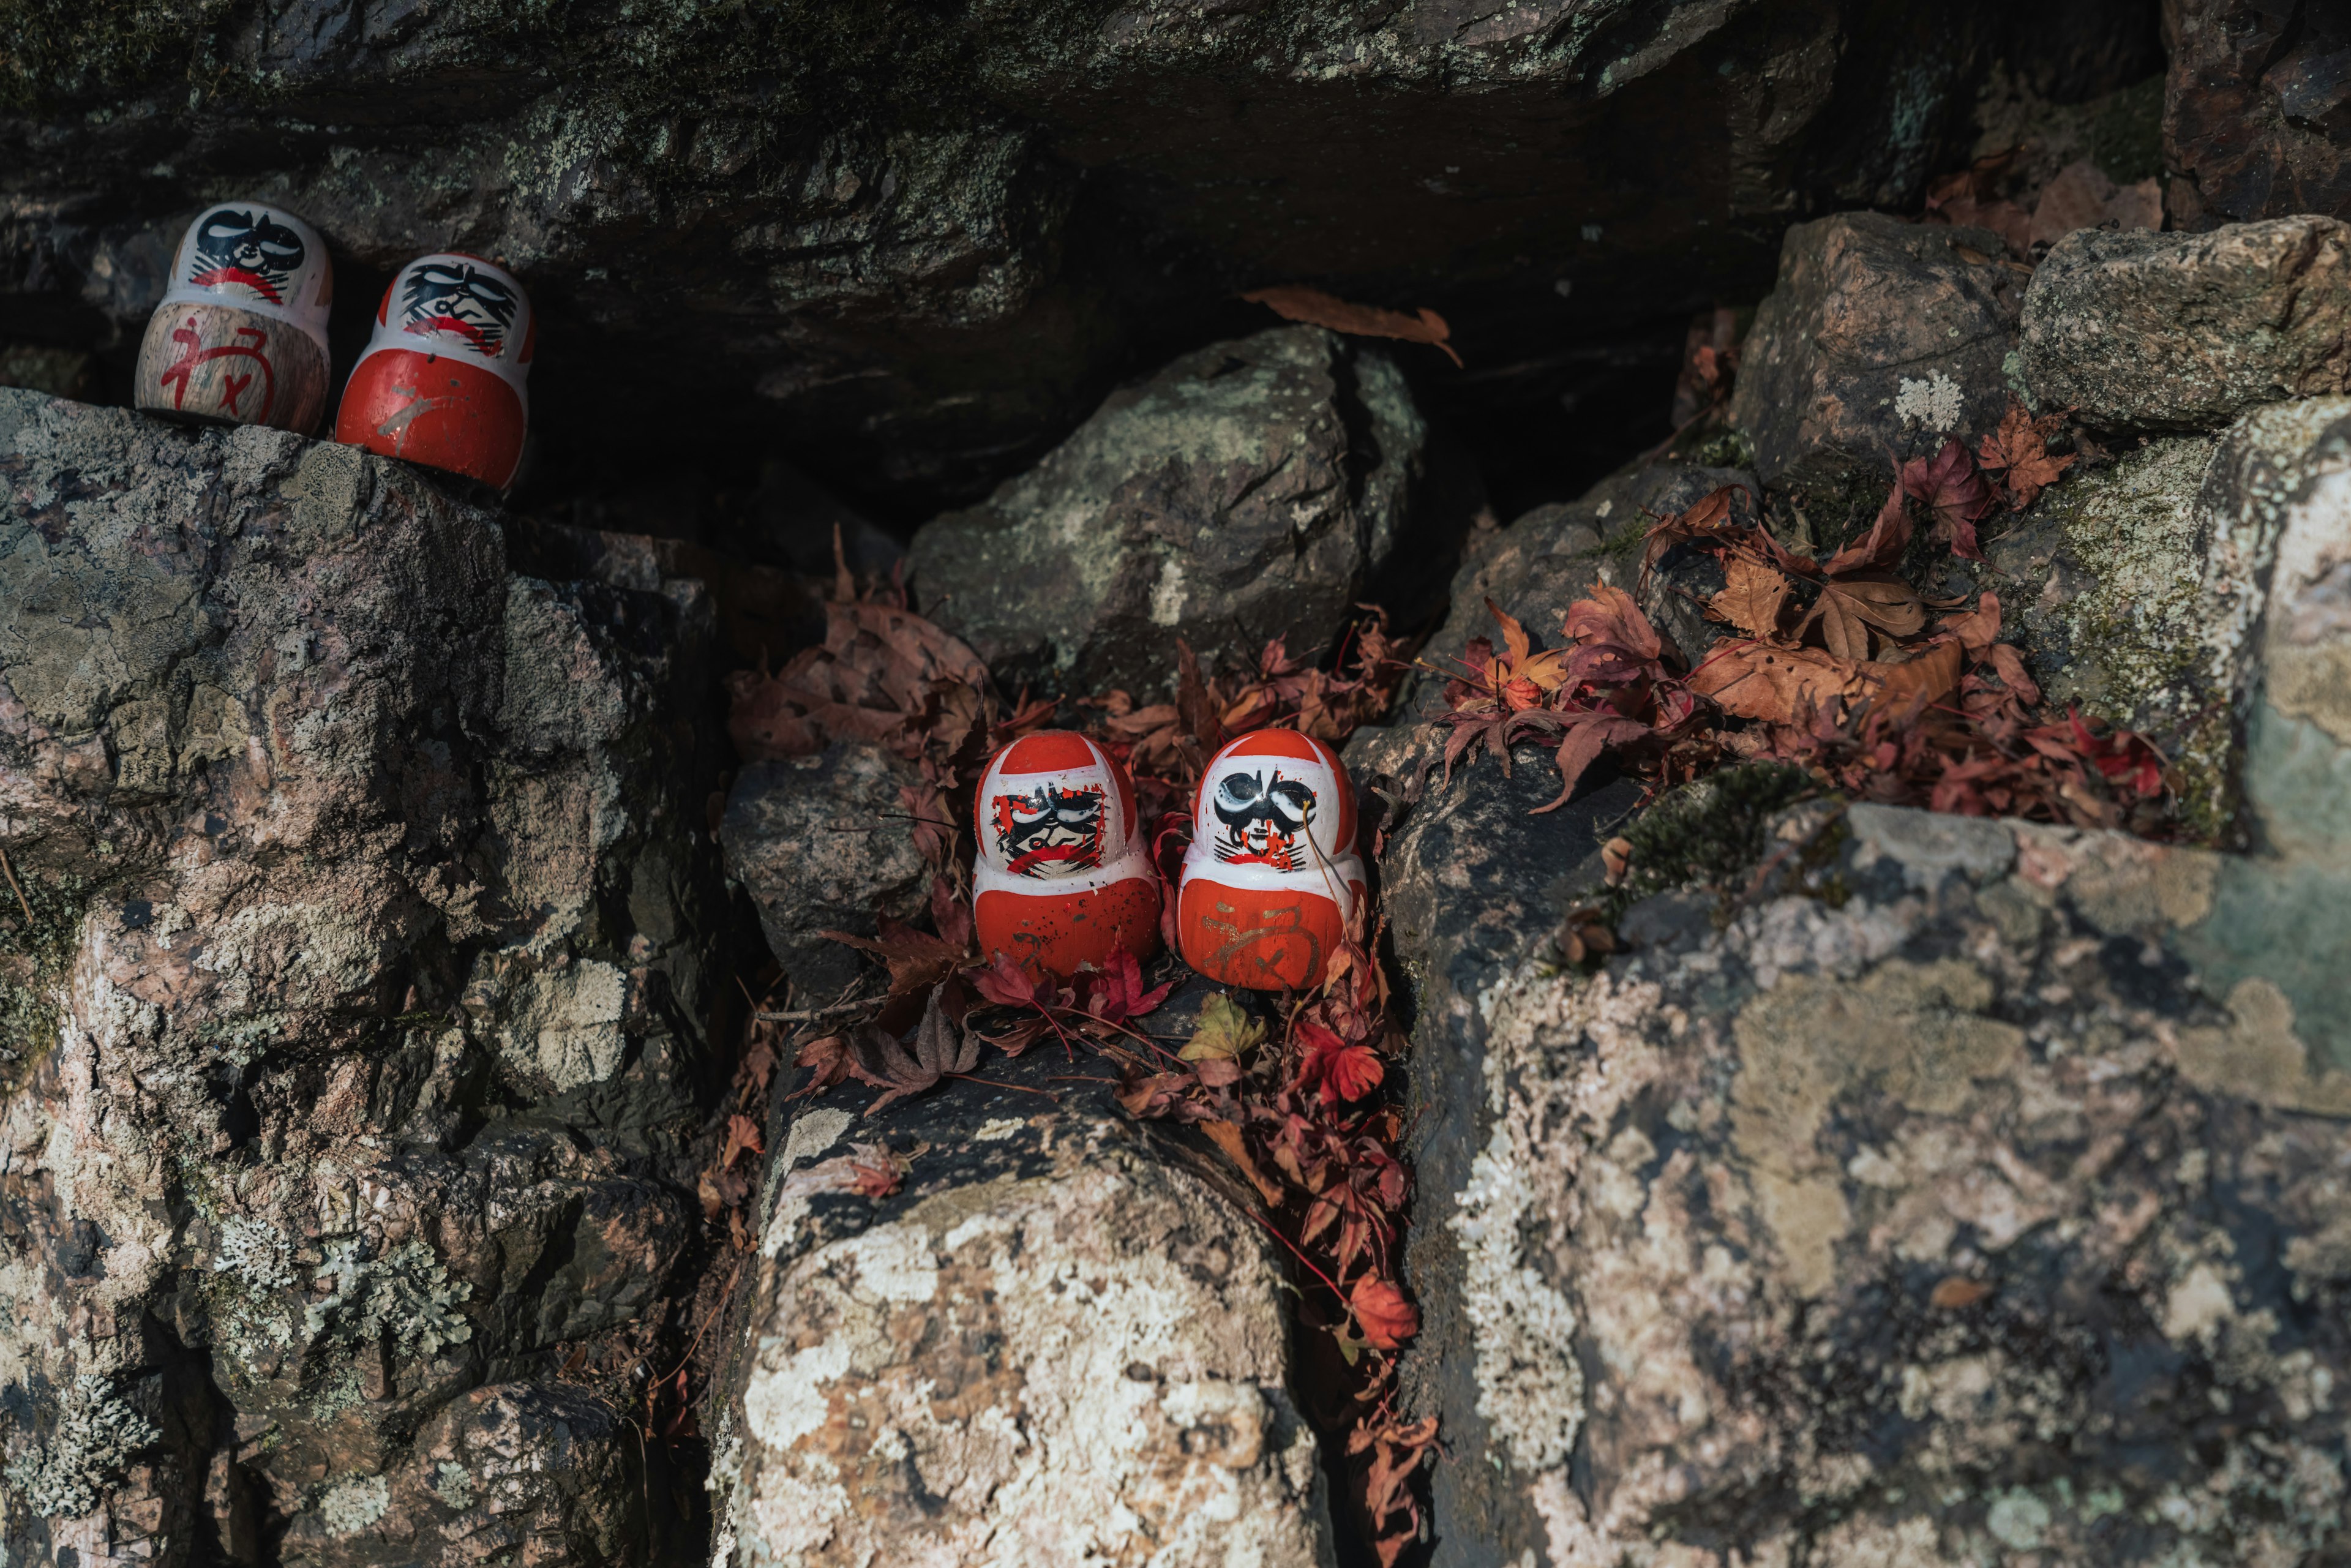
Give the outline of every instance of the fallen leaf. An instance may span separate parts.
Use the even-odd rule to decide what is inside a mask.
[[[823,644],[800,651],[778,672],[736,671],[726,678],[730,695],[728,734],[746,758],[778,760],[818,754],[833,739],[852,737],[883,745],[898,741],[933,684],[950,683],[982,690],[988,685],[985,664],[969,647],[921,616],[879,602],[827,603],[827,636]]]
[[[1727,587],[1711,597],[1708,607],[1715,616],[1751,636],[1768,639],[1778,632],[1781,613],[1792,590],[1787,576],[1768,565],[1735,552],[1724,560]]]
[[[1900,490],[1926,504],[1936,517],[1933,537],[1949,544],[1956,555],[1971,559],[1984,559],[1975,535],[1975,524],[1992,508],[1994,498],[1967,448],[1955,438],[1949,438],[1933,459],[1913,459],[1904,465],[1900,476]]]
[[[1781,648],[1752,642],[1725,640],[1687,679],[1689,689],[1712,701],[1727,714],[1777,724],[1794,724],[1813,714],[1830,712],[1861,689],[1857,663],[1807,649]]]
[[[1280,1207],[1286,1194],[1281,1186],[1263,1175],[1249,1153],[1241,1128],[1229,1121],[1213,1118],[1201,1121],[1197,1125],[1236,1166],[1270,1207]]]
[[[2001,623],[2001,604],[1996,593],[1987,590],[1980,595],[1976,607],[1967,613],[1945,617],[1940,630],[1957,638],[1969,655],[1980,656],[1997,641]]]
[[[837,930],[823,930],[819,935],[883,957],[891,977],[889,995],[893,998],[912,995],[936,985],[969,959],[968,947],[885,918],[880,922],[878,938],[867,938]]]
[[[1172,988],[1172,981],[1145,990],[1139,961],[1127,949],[1114,948],[1100,971],[1081,971],[1078,979],[1087,1013],[1107,1024],[1120,1024],[1155,1010]]]
[[[1985,472],[2001,475],[2011,511],[2023,510],[2074,461],[2074,455],[2053,455],[2046,451],[2046,441],[2061,427],[2070,410],[2035,418],[2013,398],[1998,431],[1984,437],[1979,447],[1979,460]]]
[[[1934,1289],[1929,1297],[1930,1304],[1939,1310],[1959,1310],[1973,1305],[1992,1294],[1995,1288],[1988,1282],[1954,1276],[1944,1279]]]
[[[1619,588],[1595,580],[1587,596],[1572,603],[1563,621],[1564,634],[1579,643],[1612,645],[1624,648],[1644,661],[1661,658],[1665,643],[1630,594]]]
[[[822,1092],[842,1082],[851,1074],[849,1042],[844,1035],[831,1034],[804,1042],[797,1051],[794,1065],[810,1070],[810,1077],[795,1093],[795,1097]]]
[[[1415,315],[1347,302],[1311,287],[1287,286],[1257,289],[1241,295],[1245,300],[1266,305],[1282,318],[1352,335],[1387,338],[1426,344],[1439,349],[1459,368],[1463,361],[1448,342],[1450,327],[1436,311],[1422,307]]]
[[[1821,563],[1821,571],[1832,577],[1852,572],[1890,570],[1899,559],[1913,534],[1904,500],[1904,490],[1898,481],[1889,493],[1866,536]]]
[[[1916,713],[1949,696],[1959,686],[1962,666],[1962,649],[1959,642],[1938,642],[1901,663],[1874,663],[1863,665],[1862,674],[1876,683],[1869,695],[1869,708],[1904,714]]]
[[[719,1163],[720,1170],[730,1169],[738,1157],[745,1153],[757,1154],[765,1152],[761,1125],[750,1117],[737,1113],[728,1116],[726,1134]]]
[[[1211,996],[1203,1004],[1191,1039],[1178,1053],[1179,1059],[1189,1061],[1236,1060],[1263,1042],[1266,1029],[1227,996]]]
[[[1304,1050],[1298,1078],[1299,1087],[1319,1086],[1323,1103],[1352,1102],[1371,1092],[1384,1080],[1384,1069],[1376,1052],[1365,1044],[1350,1041],[1309,1019],[1301,1018],[1294,1025],[1293,1034]]]
[[[1894,638],[1909,637],[1924,628],[1925,608],[1909,584],[1890,574],[1835,576],[1823,584],[1818,600],[1796,629],[1799,636],[1817,622],[1830,653],[1857,662],[1868,659],[1871,652],[1871,628]]]
[[[886,1092],[863,1113],[869,1117],[897,1099],[926,1091],[951,1074],[968,1073],[977,1063],[980,1043],[948,1019],[943,1002],[944,985],[933,989],[915,1035],[912,1051],[881,1030],[867,1027],[854,1039],[852,1072],[862,1081]]]
[[[1365,1342],[1374,1349],[1395,1351],[1419,1331],[1419,1314],[1393,1282],[1372,1273],[1359,1277],[1349,1296],[1349,1309]]]

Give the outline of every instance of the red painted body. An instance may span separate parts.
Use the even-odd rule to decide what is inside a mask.
[[[345,390],[337,419],[337,441],[471,477],[502,489],[511,483],[522,454],[528,421],[521,396],[499,375],[455,356],[394,349],[370,354],[358,364]]]

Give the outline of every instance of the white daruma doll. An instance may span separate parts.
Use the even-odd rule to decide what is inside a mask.
[[[1138,833],[1133,789],[1123,768],[1091,740],[1071,732],[1041,731],[1013,741],[996,755],[980,781],[975,804],[977,845],[974,907],[976,934],[982,955],[1008,954],[1027,971],[1067,977],[1082,965],[1101,966],[1118,948],[1145,959],[1159,947],[1160,882]]]
[[[207,423],[269,425],[306,434],[317,430],[329,389],[327,326],[332,297],[332,267],[322,238],[297,215],[262,204],[238,201],[209,207],[190,225],[175,255],[169,286],[143,336],[135,370],[134,402],[140,409],[172,418]]]
[[[1366,893],[1366,873],[1355,849],[1355,810],[1352,784],[1336,753],[1327,745],[1294,731],[1266,728],[1232,740],[1209,761],[1197,790],[1193,839],[1182,863],[1177,919],[1181,954],[1193,967],[1219,983],[1259,989],[1304,989],[1318,984],[1345,929],[1347,915]]]
[[[449,252],[413,260],[396,276],[379,307],[371,341],[346,385],[337,420],[337,441],[481,481],[502,491],[510,485],[520,462],[528,421],[526,380],[534,348],[535,320],[527,294],[515,276],[481,258]]]

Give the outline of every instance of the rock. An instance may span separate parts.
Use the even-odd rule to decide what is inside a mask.
[[[2308,0],[2273,5],[2252,0],[2168,0],[2164,8],[2170,57],[2163,120],[2166,162],[2175,172],[2164,195],[2174,229],[2199,230],[2223,224],[2310,214],[2351,218],[2351,153],[2345,136],[2351,129],[2351,74],[2344,65],[2351,31],[2335,7]]]
[[[1527,962],[1491,992],[1479,1153],[1440,1223],[1460,1252],[1451,1320],[1468,1328],[1444,1411],[1465,1481],[1439,1489],[1438,1561],[1614,1562],[1635,1550],[1712,1565],[1788,1558],[1828,1565],[1975,1563],[2005,1548],[2105,1563],[2293,1560],[2322,1550],[2345,1526],[2329,1400],[2346,1353],[2322,1324],[2339,1283],[2335,1191],[2351,1094],[2276,988],[2255,979],[2225,986],[2188,956],[2252,864],[2112,837],[1856,806],[1792,821],[1798,837],[1837,845],[1809,878],[1586,979]]]
[[[2335,977],[2351,959],[2351,727],[2337,711],[2351,624],[2340,607],[2351,549],[2351,399],[2316,399],[2255,411],[2218,442],[2179,437],[2080,481],[2080,517],[2145,526],[2105,585],[2110,608],[2147,594],[2146,641],[2183,637],[2199,693],[2248,716],[2241,787],[2258,855],[2225,855],[2089,832],[1793,798],[1811,786],[1799,770],[1740,767],[1711,776],[1629,820],[1630,786],[1593,781],[1553,819],[1523,814],[1548,792],[1537,747],[1507,782],[1487,763],[1439,788],[1425,736],[1360,736],[1349,761],[1414,807],[1383,862],[1388,915],[1414,1001],[1416,1206],[1406,1265],[1426,1323],[1403,1372],[1411,1413],[1441,1416],[1453,1457],[1432,1473],[1436,1563],[1659,1561],[1961,1563],[2003,1550],[2105,1563],[2297,1560],[2340,1536],[2345,1491],[2325,1399],[2346,1352],[2325,1327],[2335,1284],[2334,1174],[2351,1148],[2351,1015]],[[1589,976],[1564,967],[1549,939],[1566,908],[1596,901],[1631,947]],[[1631,877],[1612,892],[1591,844],[1612,831],[1631,841]],[[2156,590],[2171,575],[2199,582],[2201,638]]]
[[[770,948],[803,1005],[821,1006],[861,972],[857,951],[821,935],[830,929],[872,936],[880,915],[907,922],[926,907],[932,873],[915,847],[908,800],[901,794],[922,782],[914,768],[878,745],[840,740],[817,757],[747,765],[736,779],[719,829],[728,875],[751,894]]]
[[[907,1560],[1139,1563],[1306,1568],[1332,1562],[1322,1452],[1296,1396],[1283,1260],[1218,1155],[1161,1124],[1132,1122],[1048,1044],[1018,1060],[991,1059],[983,1076],[1017,1087],[956,1081],[867,1122],[856,1119],[874,1092],[848,1086],[793,1108],[762,1196],[762,1230],[714,1447],[719,1508],[716,1568]]]
[[[8,879],[0,906],[0,1001],[9,1050],[0,1117],[10,1248],[0,1267],[10,1500],[2,1529],[11,1562],[191,1561],[205,1540],[238,1562],[405,1563],[518,1530],[615,1561],[654,1528],[638,1443],[591,1389],[551,1386],[574,1352],[601,1354],[655,1310],[695,1225],[684,1146],[697,1128],[720,904],[714,852],[697,831],[709,768],[671,726],[708,686],[706,601],[507,578],[495,517],[451,499],[411,468],[256,427],[200,434],[12,390],[0,392],[0,793]],[[472,1476],[421,1501],[443,1461]]]
[[[2053,247],[2026,290],[2021,350],[2024,376],[2037,408],[2074,407],[2084,422],[2098,428],[2210,428],[2260,402],[2351,390],[2351,229],[2331,218],[2299,216],[2224,227],[2201,235],[2078,230]]]
[[[1002,683],[1090,693],[1115,685],[1155,695],[1175,667],[1176,639],[1187,640],[1204,663],[1250,661],[1277,636],[1298,653],[1327,647],[1367,597],[1387,590],[1409,612],[1427,583],[1390,584],[1390,571],[1447,559],[1470,510],[1436,479],[1429,432],[1395,361],[1383,350],[1312,327],[1286,327],[1202,350],[1119,392],[1035,469],[1006,483],[982,506],[935,520],[917,533],[910,555],[920,608],[981,653]]]
[[[1842,214],[1790,228],[1783,243],[1777,287],[1760,307],[1746,342],[1729,410],[1731,421],[1753,444],[1755,471],[1766,484],[1857,465],[1892,476],[1892,462],[1934,452],[1952,434],[1970,443],[1997,427],[2015,386],[2010,366],[2026,269],[2007,261],[2002,241],[1987,230],[1907,224],[1881,214]]]
[[[1926,18],[1897,4],[1643,7],[1549,0],[1512,10],[1265,7],[1207,16],[1156,5],[1014,16],[985,5],[815,5],[739,12],[690,6],[548,22],[535,11],[408,6],[365,14],[193,9],[94,16],[43,0],[16,20],[0,93],[0,332],[120,354],[158,298],[170,240],[196,207],[224,190],[265,195],[308,217],[334,246],[347,302],[369,302],[404,260],[440,248],[498,256],[523,274],[543,319],[532,408],[550,476],[611,476],[645,455],[789,448],[798,460],[915,507],[975,497],[1065,432],[1138,350],[1231,334],[1236,287],[1311,278],[1346,297],[1438,308],[1458,321],[1473,363],[1552,352],[1608,322],[1666,316],[1763,269],[1784,216],[1834,203],[1912,206],[1928,174],[1966,162],[1966,114],[1996,58],[2024,59],[2067,102],[2121,82],[2109,61],[2113,0],[2001,5]]]

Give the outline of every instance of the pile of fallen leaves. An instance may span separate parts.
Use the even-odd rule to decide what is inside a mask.
[[[1290,727],[1335,745],[1386,712],[1409,665],[1376,612],[1353,626],[1328,661],[1295,656],[1277,639],[1246,669],[1210,672],[1180,643],[1172,701],[1143,705],[1121,689],[1069,703],[1002,701],[971,650],[909,609],[896,583],[857,592],[844,571],[828,610],[828,639],[782,666],[733,676],[730,732],[747,758],[800,758],[849,737],[886,747],[919,768],[923,781],[904,795],[918,847],[934,869],[929,929],[885,920],[874,937],[831,934],[879,959],[887,980],[875,993],[834,998],[785,998],[757,1012],[725,1135],[701,1189],[706,1213],[741,1250],[756,1243],[743,1218],[761,1144],[753,1111],[781,1053],[805,1071],[799,1095],[854,1082],[875,1090],[867,1116],[956,1078],[987,1082],[986,1063],[1045,1046],[1102,1061],[1116,1071],[1117,1098],[1130,1114],[1188,1125],[1228,1161],[1264,1205],[1258,1216],[1305,1270],[1307,1322],[1330,1333],[1354,1376],[1359,1414],[1346,1440],[1367,1530],[1385,1564],[1420,1532],[1419,1503],[1410,1483],[1435,1444],[1435,1421],[1405,1422],[1395,1414],[1393,1357],[1419,1325],[1396,1278],[1398,1231],[1410,1179],[1398,1156],[1403,1118],[1382,1089],[1405,1042],[1391,1019],[1386,978],[1373,956],[1377,930],[1357,919],[1313,995],[1282,997],[1266,1017],[1223,995],[1207,999],[1189,1036],[1160,1037],[1151,1027],[1170,989],[1123,953],[1068,980],[1027,976],[1011,960],[977,952],[968,904],[971,794],[989,756],[1018,735],[1057,722],[1082,727],[1131,772],[1140,817],[1169,882],[1189,834],[1188,801],[1207,758],[1230,737],[1261,727]],[[791,1178],[879,1196],[894,1189],[899,1164],[874,1144]]]
[[[1510,745],[1528,738],[1554,744],[1562,792],[1538,811],[1556,809],[1601,755],[1660,785],[1682,782],[1728,760],[1773,760],[1802,765],[1829,787],[1871,800],[2161,834],[2170,805],[2160,756],[2146,737],[2047,706],[2015,647],[2000,640],[2002,607],[1991,591],[1965,601],[1929,601],[1899,572],[1923,517],[1928,540],[1964,559],[1982,559],[1976,529],[2000,507],[2021,511],[2073,461],[2046,450],[2063,414],[2036,419],[2016,408],[1975,454],[1952,440],[1934,457],[1907,464],[1865,536],[1820,560],[1782,546],[1740,488],[1722,488],[1649,530],[1641,566],[1643,594],[1669,551],[1693,550],[1719,563],[1726,585],[1704,603],[1707,617],[1733,630],[1688,668],[1624,590],[1599,583],[1563,617],[1564,646],[1538,651],[1523,626],[1490,604],[1505,643],[1471,642],[1447,690],[1447,769],[1481,745],[1508,768]]]

